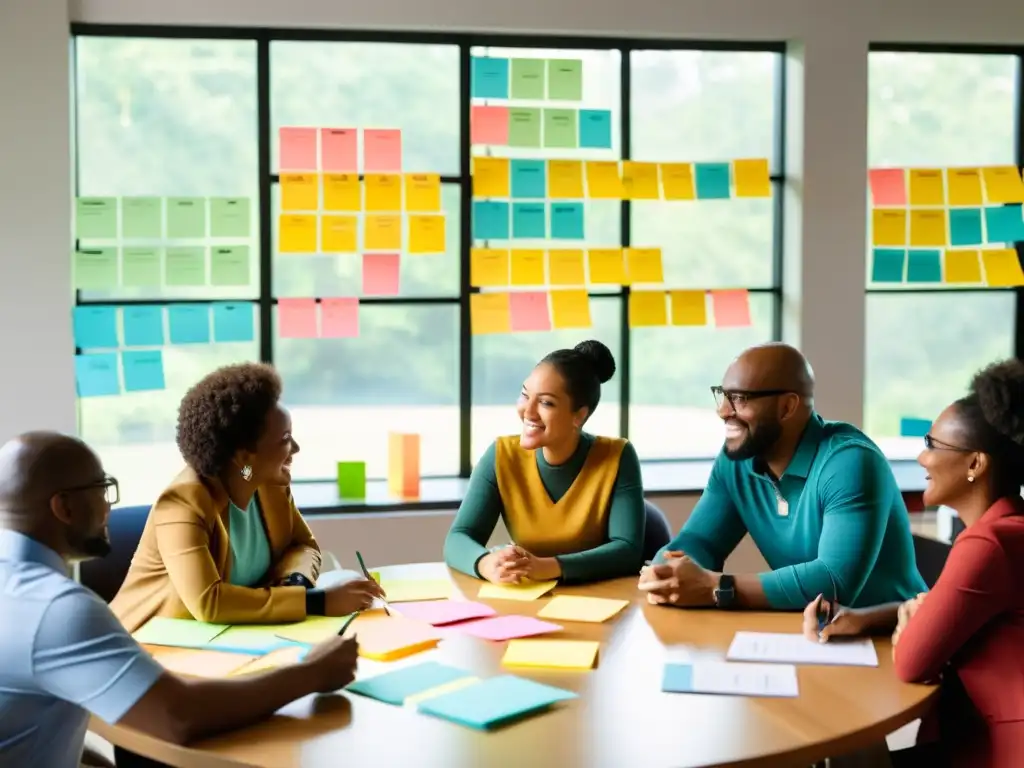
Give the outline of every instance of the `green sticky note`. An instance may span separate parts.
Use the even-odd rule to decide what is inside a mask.
[[[179,246],[167,248],[165,254],[165,282],[167,286],[180,287],[202,286],[206,284],[205,253],[206,249],[200,246]]]
[[[204,623],[190,619],[181,619],[155,616],[133,634],[133,638],[139,643],[164,646],[195,648],[204,647],[227,629],[229,625]]]
[[[206,203],[205,198],[197,197],[175,197],[167,199],[167,238],[172,239],[193,239],[206,237]]]
[[[343,461],[338,463],[338,487],[339,497],[343,499],[366,499],[366,469],[365,462]]]
[[[158,287],[162,285],[160,256],[160,249],[151,247],[125,247],[121,250],[122,272],[122,286],[127,287]]]
[[[74,272],[75,276],[75,288],[85,290],[107,290],[118,287],[117,249],[113,247],[80,249],[75,254]]]
[[[539,148],[541,144],[541,110],[537,108],[510,108],[509,113],[509,125],[508,142],[509,146],[520,147]]]
[[[126,197],[121,199],[122,236],[125,239],[162,239],[162,199],[158,197]]]
[[[550,148],[576,148],[578,144],[578,111],[571,109],[544,109],[544,146]]]
[[[215,197],[210,199],[210,233],[212,237],[226,237],[247,238],[251,236],[250,214],[251,206],[249,198]]]
[[[76,238],[81,239],[114,239],[118,238],[117,215],[117,199],[112,197],[82,197],[77,199],[76,206]]]
[[[541,59],[520,58],[522,59],[512,59],[511,80],[511,99],[543,99],[545,92],[545,61]]]
[[[547,90],[549,100],[581,101],[582,97],[583,63],[581,60],[552,59],[547,62],[548,85]]]
[[[248,286],[250,282],[250,250],[248,246],[212,246],[211,251],[211,282],[213,286]]]

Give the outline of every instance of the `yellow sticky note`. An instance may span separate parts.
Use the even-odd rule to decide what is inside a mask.
[[[396,616],[380,620],[375,620],[361,624],[359,619],[352,625],[360,627],[356,630],[359,643],[359,656],[380,661],[393,661],[435,647],[441,639],[441,635],[431,626],[415,621]]]
[[[1016,251],[1012,249],[981,250],[982,260],[985,268],[986,284],[993,287],[1003,287],[1024,285],[1024,273],[1021,268]]]
[[[449,579],[385,579],[379,582],[386,594],[388,603],[415,602],[429,600],[448,599],[452,593],[452,584]],[[495,295],[499,296],[508,294],[473,294],[489,296]]]
[[[501,662],[508,666],[543,667],[565,669],[590,669],[595,666],[600,644],[596,641],[529,639],[515,639],[510,641]]]
[[[471,248],[470,281],[471,286],[484,287],[505,286],[509,285],[509,254],[508,250],[498,249]]]
[[[578,199],[584,197],[583,170],[582,162],[577,160],[549,160],[548,165],[548,197],[555,199]]]
[[[278,252],[283,253],[313,253],[317,251],[317,219],[315,215],[283,214],[279,217],[278,228]]]
[[[625,198],[637,200],[642,199],[661,199],[658,171],[658,164],[648,162],[622,161],[622,184],[623,194]]]
[[[325,174],[323,178],[324,192],[324,210],[331,211],[356,212],[362,210],[362,189],[358,176],[354,174]]]
[[[951,284],[982,283],[982,277],[980,259],[980,254],[978,250],[950,250],[945,252],[945,282]]]
[[[630,604],[628,600],[620,600],[605,598],[568,595],[556,595],[537,613],[537,617],[553,620],[559,620],[600,623],[606,621],[624,609]]]
[[[351,215],[326,215],[321,218],[321,251],[328,253],[353,253],[358,251],[358,217]]]
[[[661,177],[665,200],[695,200],[695,187],[692,163],[661,163]]]
[[[281,192],[281,211],[317,211],[319,207],[319,177],[314,174],[280,174]]]
[[[872,241],[875,246],[907,245],[907,215],[905,210],[899,209],[887,209],[873,209],[872,214]]]
[[[1024,202],[1024,186],[1016,166],[984,167],[982,173],[988,204],[1000,203],[1017,203]]]
[[[592,198],[603,199],[623,199],[623,189],[617,161],[586,161],[587,194]]]
[[[287,625],[282,625],[274,632],[279,638],[304,643],[316,643],[336,635],[345,622],[347,617],[334,617],[312,616],[302,621]]]
[[[734,161],[733,168],[737,197],[756,198],[771,197],[771,188],[768,159],[742,159]]]
[[[946,177],[949,205],[954,206],[977,206],[982,205],[983,201],[980,171],[976,168],[951,168],[946,170]]]
[[[510,193],[510,183],[509,160],[505,158],[474,157],[472,164],[473,197],[508,197]]]
[[[368,174],[364,177],[365,193],[365,210],[369,212],[396,212],[402,210],[402,176],[395,174]]]
[[[670,292],[671,314],[671,321],[673,326],[706,326],[707,322],[706,292],[698,290],[676,290]]]
[[[408,251],[412,254],[425,254],[444,253],[446,249],[446,236],[445,217],[440,215],[419,215],[413,214],[408,217],[409,233],[409,244]]]
[[[441,212],[441,187],[439,174],[405,174],[405,207],[407,211],[424,212]]]
[[[482,584],[477,595],[479,599],[495,599],[525,601],[535,600],[551,591],[558,584],[555,580],[539,582],[525,580],[518,584],[500,584],[486,583]],[[555,293],[575,293],[568,291],[560,291]]]
[[[531,249],[513,249],[511,253],[511,285],[516,286],[538,286],[546,284],[545,274],[544,251]]]
[[[511,329],[510,304],[507,293],[475,293],[470,295],[471,327],[472,334],[477,335],[503,333],[509,333]]]
[[[915,246],[943,246],[947,244],[946,210],[942,209],[927,209],[923,210],[910,210],[910,245]]]
[[[586,290],[560,289],[551,292],[552,325],[556,329],[579,329],[592,327],[589,296]]]
[[[400,215],[368,214],[365,218],[364,248],[368,250],[400,250],[402,246],[402,220]]]
[[[645,283],[664,283],[664,277],[661,248],[625,248],[627,278],[630,284]]]
[[[629,326],[634,328],[641,327],[664,326],[668,324],[668,319],[666,295],[664,291],[634,291],[629,294],[628,318]]]
[[[933,206],[945,204],[945,196],[942,169],[909,169],[909,201],[911,206]]]
[[[480,678],[473,676],[469,676],[436,686],[404,698],[403,706],[416,708],[422,702],[435,697],[465,688],[480,682]]]
[[[585,284],[583,250],[560,249],[549,251],[549,272],[551,285],[568,286],[581,286]]]
[[[625,264],[622,248],[613,249],[591,249],[588,253],[590,283],[596,285],[623,285],[626,281]]]

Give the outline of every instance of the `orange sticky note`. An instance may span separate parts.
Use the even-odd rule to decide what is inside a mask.
[[[363,169],[364,173],[399,173],[402,168],[402,148],[401,131],[397,129],[363,129],[363,152],[364,156]]]
[[[671,314],[672,326],[707,326],[706,292],[701,290],[676,290],[670,292]]]
[[[982,276],[979,250],[974,250],[950,250],[945,252],[945,282],[951,284],[982,283]]]
[[[477,145],[504,146],[508,144],[509,130],[509,111],[507,107],[501,106],[471,106],[471,143]]]
[[[592,249],[588,251],[589,273],[590,283],[596,285],[622,285],[626,283],[626,272],[623,251],[620,247],[613,249]]]
[[[756,198],[771,197],[771,186],[768,159],[741,159],[734,161],[733,168],[737,197]]]
[[[445,217],[440,215],[419,215],[413,214],[408,217],[409,232],[408,249],[409,254],[431,254],[444,253],[446,249],[446,236]]]
[[[945,193],[942,169],[909,169],[909,176],[910,206],[936,206],[945,204]]]
[[[629,298],[628,317],[630,327],[640,327],[663,326],[668,324],[666,293],[662,291],[631,291]]]
[[[511,253],[511,285],[516,286],[538,286],[546,284],[545,273],[544,251],[531,249],[513,249]]]
[[[661,177],[665,200],[695,200],[695,187],[692,163],[661,163]]]
[[[983,167],[982,174],[988,204],[1002,203],[1017,203],[1024,202],[1024,187],[1020,174],[1015,166]]]
[[[872,197],[872,201],[875,206],[906,206],[907,200],[905,173],[904,169],[885,168],[869,169],[869,180]]]
[[[664,277],[661,248],[626,248],[625,252],[627,277],[630,284],[645,283],[664,283]]]
[[[389,493],[400,498],[418,498],[420,491],[420,457],[421,449],[420,438],[419,434],[399,433],[389,433],[389,460],[388,483]],[[360,643],[362,643],[362,637],[360,632]]]
[[[439,174],[405,174],[405,207],[407,211],[424,212],[441,212],[441,187]]]
[[[365,211],[370,212],[394,212],[402,210],[402,176],[395,174],[368,174],[364,177],[365,191]]]
[[[949,205],[954,206],[979,206],[983,204],[983,198],[980,173],[978,168],[951,168],[946,171]]]
[[[359,303],[357,298],[345,297],[337,298],[323,298],[320,302],[320,316],[321,338],[354,338],[359,336]]]
[[[400,250],[402,246],[402,217],[398,215],[376,214],[368,214],[365,218],[364,248],[368,250]]]
[[[623,199],[623,190],[618,161],[586,161],[587,194],[592,198],[603,199]]]
[[[280,175],[281,193],[281,211],[317,211],[319,207],[319,177],[315,174],[301,174],[289,173]]]
[[[910,210],[910,246],[944,246],[948,242],[946,222],[946,211],[942,209]]]
[[[583,170],[583,165],[581,161],[575,160],[549,160],[548,165],[548,197],[555,199],[578,199],[584,197]]]
[[[372,254],[364,254],[362,264],[362,291],[364,295],[395,296],[399,294],[400,282],[400,255],[396,253],[376,253]]]
[[[301,661],[304,655],[304,648],[300,646],[292,646],[277,649],[251,661],[245,666],[234,671],[231,676],[254,674],[297,664]]]
[[[324,194],[324,210],[329,211],[357,212],[362,210],[362,190],[358,176],[351,174],[325,174],[323,178]]]
[[[748,327],[752,324],[749,303],[749,296],[747,290],[720,290],[711,292],[716,327]]]
[[[557,329],[580,328],[592,328],[589,296],[586,290],[562,289],[552,291],[550,295],[551,301],[553,328]]]
[[[872,210],[872,241],[874,246],[894,246],[907,244],[907,211],[902,209],[889,209],[884,208]]]
[[[510,310],[509,293],[474,293],[470,295],[471,325],[471,330],[474,335],[505,333],[510,332]]]
[[[278,221],[278,253],[313,253],[317,251],[317,219],[316,215],[294,214],[281,214]]]
[[[321,251],[325,253],[353,253],[358,251],[358,217],[351,215],[326,215],[320,218],[321,228]]]
[[[509,285],[509,254],[508,250],[498,249],[471,248],[470,285],[476,287],[484,287],[505,286]]]
[[[510,310],[510,328],[512,332],[546,331],[551,330],[551,320],[547,293],[536,291],[526,291],[508,293]]]
[[[367,620],[361,618],[352,623],[352,628],[359,639],[359,656],[379,661],[391,661],[406,657],[435,647],[443,637],[437,630],[426,623],[394,616]]]
[[[316,338],[318,334],[318,318],[316,300],[311,298],[279,298],[277,302],[279,337],[284,338]]]
[[[549,251],[549,266],[550,284],[562,286],[580,286],[585,285],[583,250],[558,249]]]
[[[636,200],[645,199],[661,199],[658,171],[658,164],[648,162],[622,161],[622,183],[623,197]]]
[[[321,161],[320,168],[326,172],[356,173],[358,169],[358,133],[356,128],[320,128]]]
[[[508,197],[510,193],[510,182],[509,159],[503,158],[473,157],[472,179],[473,197]]]
[[[985,270],[986,284],[993,287],[1007,287],[1024,285],[1024,273],[1021,268],[1017,254],[1014,249],[995,249],[991,250],[982,250],[981,255]]]
[[[281,127],[279,131],[279,171],[315,171],[318,167],[318,155],[317,132],[316,128],[294,127]]]

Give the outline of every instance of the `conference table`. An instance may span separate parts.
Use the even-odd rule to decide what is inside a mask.
[[[933,687],[900,683],[892,671],[890,640],[876,639],[879,667],[798,666],[798,698],[764,698],[662,693],[661,680],[665,662],[722,659],[736,631],[800,632],[800,614],[685,610],[649,605],[632,577],[582,586],[558,586],[554,593],[628,599],[631,605],[606,623],[561,622],[560,638],[601,641],[597,667],[584,672],[501,667],[505,645],[451,632],[435,649],[389,664],[360,660],[360,676],[432,659],[485,677],[510,673],[577,692],[580,697],[492,732],[481,732],[400,707],[344,692],[300,699],[260,724],[182,747],[93,719],[91,729],[115,745],[169,765],[193,768],[309,768],[313,766],[358,766],[392,768],[477,768],[495,766],[587,768],[684,768],[700,766],[808,766],[825,758],[875,746],[888,734],[921,716],[937,692]],[[453,598],[476,599],[480,583],[436,563],[381,567],[382,579],[449,578],[455,583]],[[502,614],[535,615],[548,598],[531,601],[487,601]]]

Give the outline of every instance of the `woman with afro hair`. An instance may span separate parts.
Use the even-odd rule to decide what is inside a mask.
[[[268,365],[248,363],[224,367],[208,375],[187,392],[179,407],[176,442],[187,466],[155,501],[125,581],[110,606],[129,631],[134,631],[155,616],[189,618],[205,622],[227,624],[298,622],[310,615],[342,616],[368,607],[382,592],[375,582],[358,578],[323,589],[316,588],[321,561],[319,546],[295,505],[290,489],[292,457],[300,450],[292,435],[290,414],[280,405],[282,387],[279,375]]]

